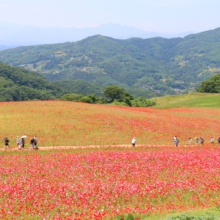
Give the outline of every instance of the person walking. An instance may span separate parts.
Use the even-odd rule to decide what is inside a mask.
[[[8,138],[5,138],[5,144],[4,149],[8,148],[7,149],[9,148],[10,140],[9,142]]]
[[[205,138],[201,137],[200,136],[201,144],[204,144],[204,139]]]
[[[189,145],[192,145],[192,138],[190,136],[189,141]]]
[[[136,139],[137,138],[133,137],[132,142],[132,146],[135,147]]]
[[[218,139],[218,144],[220,144],[220,136]]]
[[[175,134],[174,139],[174,145],[176,145],[177,137]]]
[[[37,142],[37,139],[35,135],[33,139],[34,139],[34,142]]]
[[[20,138],[19,137],[18,135],[17,138],[17,142],[16,140],[17,146],[18,148],[21,142]]]
[[[210,142],[211,140],[211,144],[214,144],[214,138],[212,136]]]
[[[34,141],[34,149],[37,149],[37,139],[35,135],[33,139]]]
[[[176,147],[178,147],[179,143],[179,141],[176,137]]]
[[[30,150],[33,150],[34,148],[34,139],[32,138],[30,142],[31,146]]]
[[[199,144],[199,138],[197,137],[195,138],[196,144]]]
[[[26,147],[25,146],[25,141],[23,137],[21,140],[22,148]]]
[[[22,150],[20,149],[22,148],[21,143],[17,146],[18,150]]]

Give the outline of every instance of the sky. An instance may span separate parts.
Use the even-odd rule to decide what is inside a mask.
[[[30,0],[0,0],[0,22],[6,22],[39,27],[76,27],[80,28],[91,27],[96,27],[102,24],[117,24],[131,26],[149,31],[169,33],[177,33],[189,31],[199,32],[220,27],[220,15],[219,11],[220,5],[220,0]]]

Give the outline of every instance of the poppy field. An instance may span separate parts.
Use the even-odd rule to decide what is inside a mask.
[[[0,103],[0,131],[1,139],[6,136],[10,139],[10,148],[16,148],[16,136],[27,135],[26,142],[27,148],[31,138],[36,135],[40,146],[78,146],[78,149],[66,149],[62,147],[58,150],[38,151],[0,151],[0,219],[115,219],[122,215],[132,214],[138,219],[143,219],[147,216],[154,216],[189,210],[199,210],[219,206],[220,196],[220,147],[217,143],[209,144],[211,135],[215,138],[215,143],[220,134],[220,110],[216,108],[189,108],[165,109],[117,107],[58,101],[32,101],[28,102],[14,102]],[[188,137],[201,137],[205,137],[205,145],[188,146]],[[127,148],[122,145],[131,145],[131,138],[136,136],[138,147]],[[173,147],[173,138],[175,134],[180,140],[180,148]],[[89,145],[95,148],[81,147]],[[117,147],[112,145],[121,145]]]
[[[6,136],[10,139],[10,147],[16,147],[16,136],[27,135],[26,144],[29,147],[30,138],[36,135],[39,142],[39,146],[75,146],[131,144],[131,138],[136,136],[137,144],[159,145],[164,144],[168,145],[173,143],[173,136],[176,134],[180,141],[180,145],[188,144],[189,137],[193,138],[203,136],[205,139],[205,143],[209,142],[212,135],[216,141],[220,134],[220,110],[212,108],[189,108],[167,109],[139,108],[119,107],[79,103],[60,101],[30,101],[26,102],[12,102],[0,103],[0,135],[1,139]]]
[[[113,219],[122,214],[135,214],[140,217],[135,219],[142,219],[142,215],[155,215],[163,213],[180,212],[187,210],[202,209],[212,207],[219,205],[220,197],[220,148],[207,145],[205,146],[176,148],[172,146],[151,148],[142,146],[144,147],[121,149],[119,148],[71,150],[39,152],[22,151],[12,154],[8,151],[0,156],[0,219]]]

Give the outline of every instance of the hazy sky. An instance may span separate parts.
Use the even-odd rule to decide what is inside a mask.
[[[219,11],[220,5],[220,0],[0,0],[0,22],[7,22],[42,27],[78,27],[82,28],[87,27],[95,27],[104,24],[111,23],[125,25],[156,32],[180,32],[191,31],[198,32],[215,28],[220,27],[220,15]]]

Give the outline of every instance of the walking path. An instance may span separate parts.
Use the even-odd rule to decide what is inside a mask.
[[[51,146],[39,147],[39,150],[59,150],[76,149],[86,149],[103,148],[129,148],[146,147],[153,148],[158,147],[156,148],[165,147],[170,147],[177,148],[173,145],[146,145],[142,144],[144,145],[137,145],[134,147],[131,145],[97,145],[79,146]],[[193,146],[186,145],[182,145],[178,147],[190,147],[188,148],[195,146],[201,146],[199,145],[191,145]],[[16,148],[10,148],[6,150],[9,151],[18,151],[18,149]],[[27,147],[23,150],[30,150],[30,147]],[[0,151],[5,151],[5,149],[4,148],[0,148]]]

